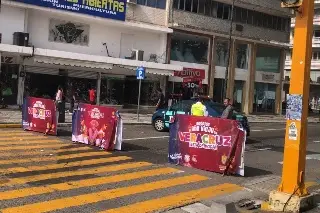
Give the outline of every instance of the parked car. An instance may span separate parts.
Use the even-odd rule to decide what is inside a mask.
[[[195,98],[190,100],[183,100],[176,103],[167,109],[160,109],[155,112],[152,117],[152,125],[154,126],[155,130],[160,132],[169,130],[170,120],[177,114],[190,114],[191,110],[191,106],[196,102]],[[204,101],[204,103],[207,109],[209,116],[214,117],[219,117],[221,116],[224,109],[225,108],[223,104],[215,102],[209,99],[208,99]],[[246,131],[248,137],[250,134],[250,127],[246,116],[241,113],[234,111],[234,120],[235,120],[239,121],[242,126]]]

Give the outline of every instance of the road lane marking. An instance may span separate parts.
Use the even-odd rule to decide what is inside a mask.
[[[6,142],[2,142],[2,141],[11,140],[20,140],[15,142],[36,139],[53,139],[48,137],[43,136],[39,136],[31,135],[29,136],[20,136],[8,137],[0,138],[0,142],[1,144]]]
[[[54,139],[49,139],[45,140],[41,139],[43,140],[39,140],[21,141],[12,141],[0,142],[0,152],[2,149],[2,147],[13,147],[17,148],[18,146],[16,145],[29,147],[34,146],[43,146],[56,144],[60,144],[60,146],[64,145],[67,143],[60,141],[62,140]],[[9,148],[5,148],[2,150],[6,150]],[[48,143],[49,144],[44,144],[44,143]],[[68,144],[72,145],[71,143]],[[14,146],[11,146],[12,145]]]
[[[13,157],[25,155],[36,154],[42,154],[39,156],[43,156],[45,154],[50,154],[54,153],[56,154],[68,152],[77,151],[85,150],[89,151],[93,150],[98,151],[102,151],[100,150],[96,150],[92,148],[94,147],[86,146],[79,146],[79,147],[64,149],[66,150],[53,150],[49,149],[33,150],[23,150],[27,152],[9,152],[1,153],[0,151],[0,157]]]
[[[26,136],[31,135],[35,135],[35,134],[27,132],[15,132],[17,133],[11,132],[8,133],[4,132],[0,132],[0,137],[16,136],[22,136],[20,135]]]
[[[168,137],[170,136],[154,136],[156,137],[151,137],[137,138],[131,138],[123,139],[123,141],[128,141],[141,140],[156,139],[170,138]]]
[[[208,177],[197,175],[190,175],[188,176],[174,178],[158,181],[142,184],[132,186],[113,189],[92,193],[69,197],[52,200],[19,206],[10,208],[2,209],[2,213],[22,213],[31,212],[36,213],[48,212],[76,206],[94,203],[101,201],[108,200],[131,195],[157,190],[164,189],[180,185],[188,184],[208,180]]]
[[[152,163],[146,162],[135,162],[133,163],[125,163],[108,166],[103,166],[92,168],[73,171],[57,172],[48,174],[44,174],[28,176],[23,177],[19,178],[10,178],[8,182],[1,184],[0,182],[0,186],[11,186],[15,184],[29,184],[33,182],[51,179],[54,179],[66,177],[77,176],[95,174],[110,172],[114,172],[124,170],[142,168],[140,167],[145,167],[153,165]]]
[[[284,130],[287,128],[281,128],[277,129],[256,129],[250,130],[253,132],[269,131],[277,131]]]
[[[8,146],[4,147],[2,146],[0,147],[0,151],[8,150],[9,151],[18,150],[33,149],[37,149],[54,148],[58,148],[67,149],[72,147],[70,146],[75,146],[75,144],[69,143],[64,143],[62,142],[58,144],[47,144],[33,145],[29,146],[26,144],[21,144],[21,146]]]
[[[255,149],[245,150],[245,152],[250,152],[263,151],[270,150],[273,148],[262,148],[258,149]]]
[[[85,179],[77,181],[71,181],[62,183],[54,184],[47,184],[46,186],[32,187],[20,189],[1,192],[0,193],[1,200],[7,200],[41,194],[50,193],[57,191],[63,191],[81,188],[86,187],[90,187],[104,184],[108,184],[117,182],[126,181],[137,179],[162,175],[166,175],[178,172],[180,170],[168,167],[166,168],[160,168],[142,171],[111,176]]]
[[[112,154],[111,152],[86,152],[84,153],[79,153],[67,155],[57,156],[58,155],[40,156],[34,157],[21,159],[5,160],[0,160],[0,165],[12,164],[19,163],[28,163],[32,161],[33,162],[49,161],[64,160],[72,160],[73,158],[77,158],[95,156],[106,156]]]
[[[204,199],[208,199],[212,197],[234,192],[239,191],[243,189],[243,187],[233,184],[226,183],[215,186],[198,189],[186,192],[179,193],[172,195],[142,202],[135,203],[127,206],[117,208],[99,212],[100,213],[132,213],[134,212],[145,213],[167,209],[181,206],[200,201],[200,200]]]
[[[116,156],[118,157],[113,157],[98,159],[82,160],[74,162],[60,163],[56,164],[52,164],[40,166],[33,166],[21,167],[9,168],[1,169],[0,172],[2,171],[17,172],[26,172],[33,171],[31,172],[38,171],[44,171],[52,169],[68,168],[78,166],[85,166],[90,165],[94,166],[96,164],[103,163],[107,163],[120,161],[125,160],[129,160],[133,159],[131,157],[123,156]]]
[[[320,141],[312,141],[315,143],[320,143]]]
[[[306,160],[319,160],[320,162],[320,154],[312,154],[310,155],[306,155]],[[283,161],[277,163],[282,164],[283,164]]]

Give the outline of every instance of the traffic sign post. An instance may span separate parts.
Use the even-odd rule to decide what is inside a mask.
[[[139,81],[138,97],[138,102],[137,115],[137,119],[139,123],[140,118],[139,120],[140,108],[140,104],[141,88],[141,80],[145,79],[145,68],[143,67],[138,67],[136,70],[136,76]]]

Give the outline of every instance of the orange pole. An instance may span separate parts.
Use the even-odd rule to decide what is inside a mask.
[[[313,20],[314,12],[314,0],[304,0],[302,5],[299,9],[299,14],[297,12],[294,33],[294,39],[292,65],[291,74],[290,87],[287,112],[286,133],[285,139],[284,156],[282,176],[282,181],[278,189],[278,191],[299,196],[304,196],[308,194],[304,183],[306,158],[307,134],[307,122],[309,98],[310,71],[312,48]],[[290,99],[293,100],[290,106]]]

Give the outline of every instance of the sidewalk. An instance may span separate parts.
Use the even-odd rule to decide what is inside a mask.
[[[21,111],[18,110],[2,109],[0,111],[0,124],[20,124],[22,119]],[[138,122],[136,114],[128,113],[120,113],[120,114],[123,119],[123,123],[126,124],[151,124],[151,119],[152,115],[150,114],[140,115],[140,121]],[[65,116],[65,123],[67,124],[71,124],[72,122],[72,114],[66,113]]]
[[[21,123],[21,111],[12,109],[1,109],[0,112],[0,124],[16,124]],[[281,115],[247,115],[247,116],[249,123],[285,123],[285,116]],[[152,114],[141,114],[140,117],[140,121],[138,122],[137,118],[137,114],[129,113],[121,113],[121,111],[120,110],[120,114],[123,119],[124,124],[151,124],[151,120]],[[319,116],[315,115],[316,116],[312,116],[308,117],[308,122],[311,123],[317,123],[319,122],[320,114]],[[66,119],[65,123],[69,125],[72,121],[72,115],[68,113],[66,113]]]

